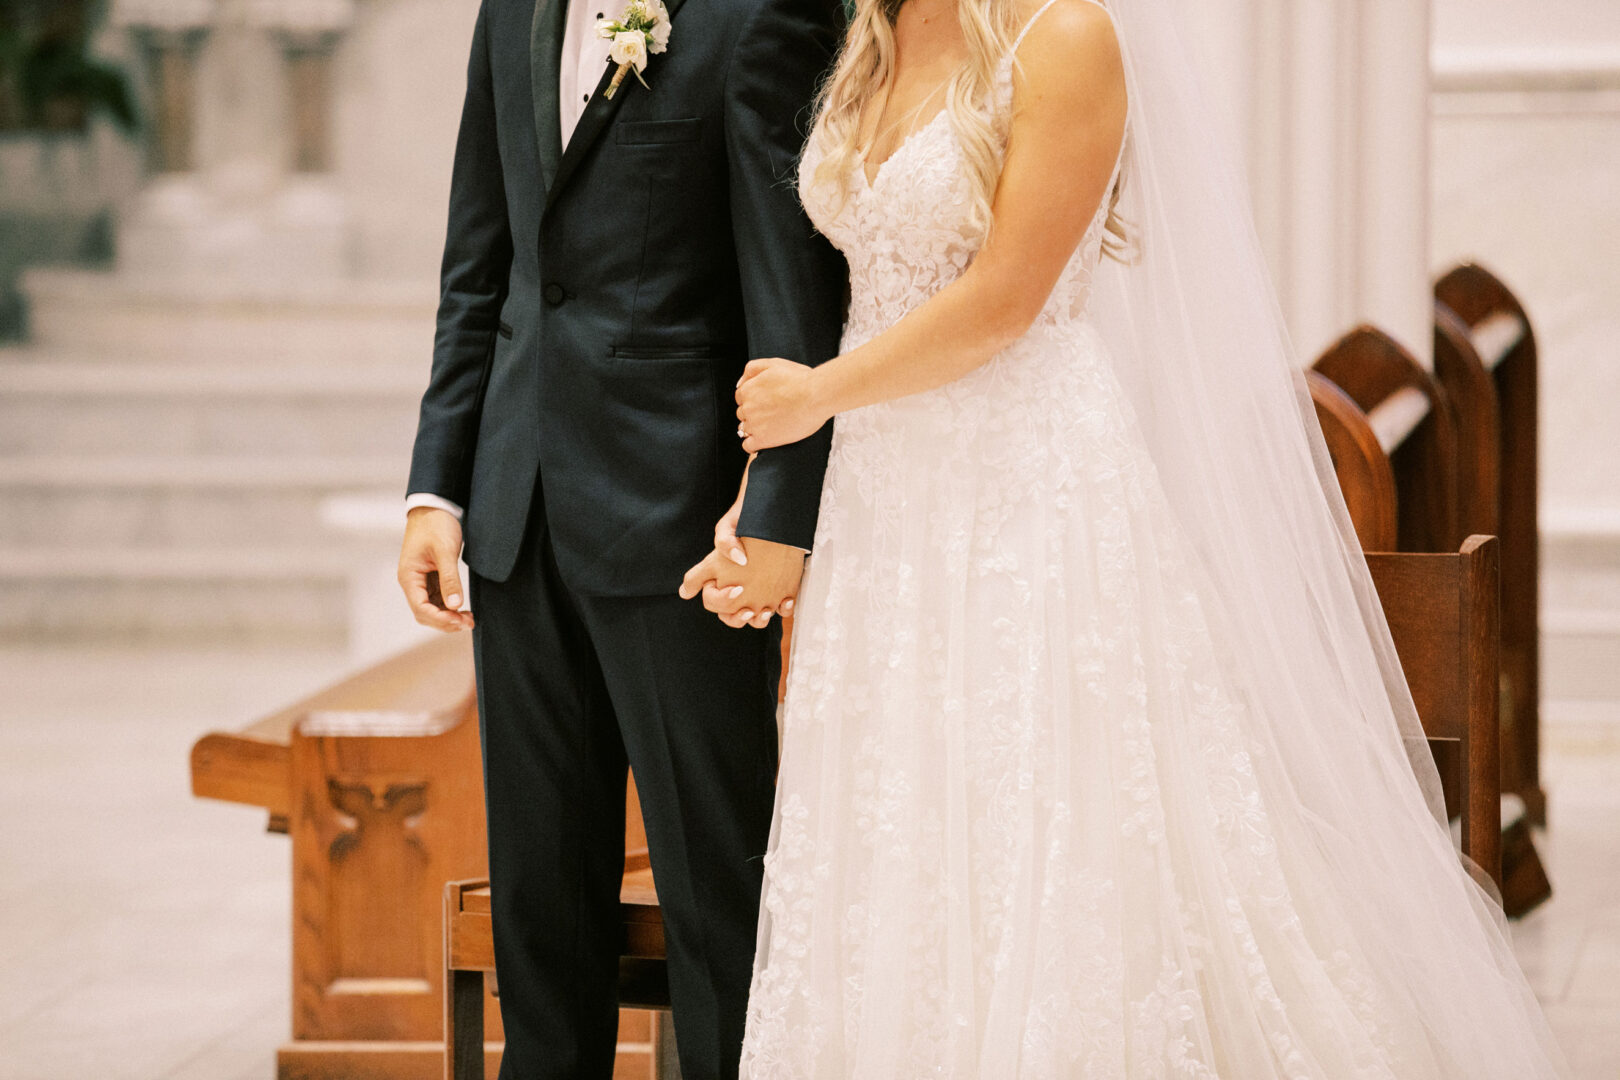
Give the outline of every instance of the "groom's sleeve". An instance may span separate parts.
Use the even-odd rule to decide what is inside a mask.
[[[815,94],[837,47],[844,23],[842,0],[763,0],[742,32],[728,73],[725,93],[731,212],[745,309],[749,357],[781,357],[815,366],[837,354],[842,321],[846,276],[844,260],[810,225],[797,194],[797,165],[811,121]],[[750,469],[738,534],[810,549],[833,427],[830,423],[802,442],[760,452]]]
[[[490,360],[513,253],[497,139],[485,9],[482,4],[474,28],[464,105],[455,152],[430,383],[422,400],[407,493],[436,495],[462,506],[467,505],[471,462],[477,436],[485,366]]]

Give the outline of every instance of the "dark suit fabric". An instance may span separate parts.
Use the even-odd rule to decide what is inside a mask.
[[[734,387],[748,359],[772,355],[817,364],[837,352],[845,277],[842,260],[811,228],[798,203],[793,180],[815,88],[829,61],[843,17],[838,0],[687,0],[674,9],[668,52],[652,58],[645,73],[650,90],[628,77],[610,102],[597,92],[555,167],[548,162],[556,137],[555,95],[534,92],[558,67],[547,51],[548,11],[527,0],[487,0],[477,19],[454,169],[432,376],[423,403],[408,489],[441,495],[466,507],[466,559],[474,570],[493,581],[507,576],[517,557],[538,475],[564,578],[580,590],[603,595],[647,595],[673,589],[684,570],[706,552],[713,523],[734,497],[745,460],[736,433]],[[753,468],[742,533],[810,548],[831,426],[809,440],[763,453]]]
[[[768,838],[776,767],[775,687],[780,671],[780,629],[731,631],[699,606],[670,595],[650,598],[597,597],[573,592],[563,581],[539,514],[510,577],[499,583],[474,575],[475,644],[484,742],[497,971],[507,1043],[500,1080],[605,1079],[612,1074],[617,1018],[618,893],[622,876],[626,764],[634,768],[665,925],[677,1046],[686,1080],[736,1076],[754,948],[763,856]]]
[[[674,592],[685,569],[709,550],[714,522],[734,497],[745,460],[735,434],[733,389],[748,358],[774,355],[816,364],[836,354],[845,284],[843,261],[807,224],[792,182],[814,95],[842,28],[840,0],[687,0],[674,2],[670,47],[607,102],[598,89],[564,150],[556,103],[563,0],[485,0],[476,23],[455,160],[432,375],[423,400],[409,488],[463,504],[482,720],[497,967],[507,1042],[503,1080],[607,1080],[614,1059],[617,920],[626,764],[635,772],[668,936],[677,1043],[686,1080],[735,1077],[752,962],[759,889],[773,796],[778,631],[732,630]],[[799,444],[762,453],[753,466],[740,532],[810,548],[831,428]]]

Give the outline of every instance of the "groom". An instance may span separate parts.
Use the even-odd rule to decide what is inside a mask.
[[[413,455],[400,579],[419,621],[446,631],[473,628],[483,740],[496,958],[506,1039],[502,1080],[605,1079],[613,1073],[626,763],[636,776],[665,923],[678,1050],[686,1080],[736,1076],[775,778],[778,629],[732,630],[677,594],[684,570],[711,553],[714,524],[737,495],[746,460],[735,432],[733,390],[748,359],[781,355],[816,363],[836,353],[844,289],[843,262],[804,219],[793,182],[814,95],[843,28],[841,0],[668,0],[668,45],[606,94],[616,69],[596,19],[630,21],[624,0],[484,0],[476,21],[454,168],[434,358]],[[752,465],[736,528],[746,560],[731,576],[763,605],[792,597],[812,538],[830,431],[759,456]],[[464,527],[471,613],[456,574]]]

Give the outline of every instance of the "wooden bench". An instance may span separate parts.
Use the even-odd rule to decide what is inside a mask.
[[[482,877],[487,873],[481,760],[470,635],[440,637],[366,669],[236,732],[209,732],[190,752],[193,793],[266,810],[269,830],[292,837],[292,1037],[278,1049],[279,1080],[350,1080],[357,1077],[438,1078],[444,1070],[443,901],[445,881]],[[621,1011],[619,1076],[647,1076],[654,1067],[656,1016],[639,1010]],[[631,874],[648,866],[645,834],[632,779],[626,794],[626,870]],[[502,1035],[498,1010],[489,1009],[485,1038],[498,1048]]]
[[[486,985],[495,976],[490,893],[487,881],[447,882],[444,895],[445,1016],[446,1078],[484,1078],[488,1069],[498,1067],[499,1046],[484,1042]],[[649,1059],[635,1074],[659,1080],[678,1076],[670,1018],[664,930],[650,868],[642,867],[626,871],[621,891],[622,936],[619,988],[620,1008],[640,1010],[636,1030],[628,1032],[621,1020],[620,1044],[629,1036],[643,1038],[650,1048]],[[622,1062],[614,1073],[616,1077],[632,1075]]]
[[[1539,773],[1539,684],[1538,347],[1533,327],[1521,303],[1501,281],[1483,267],[1466,263],[1447,272],[1436,284],[1437,320],[1460,330],[1495,392],[1499,446],[1496,464],[1495,523],[1488,526],[1502,537],[1502,667],[1504,683],[1504,788],[1521,798],[1532,822],[1546,824],[1546,799]],[[1481,512],[1478,527],[1485,528],[1487,520]],[[1480,477],[1479,484],[1489,486],[1489,477]]]
[[[1438,300],[1434,305],[1434,372],[1451,405],[1456,423],[1458,478],[1458,517],[1460,526],[1469,532],[1495,535],[1500,527],[1499,505],[1500,483],[1500,420],[1495,383],[1473,342],[1467,325]]]
[[[441,637],[382,662],[237,732],[213,732],[196,742],[190,759],[194,793],[266,809],[270,830],[291,836],[293,906],[291,1038],[277,1050],[280,1080],[386,1077],[390,1080],[437,1079],[444,1071],[442,910],[444,882],[487,874],[481,765],[470,636]],[[622,1075],[648,1075],[652,1062],[649,1014],[621,1013]],[[626,867],[646,867],[646,846],[633,786],[627,792]],[[502,1036],[497,1010],[490,1010],[485,1037],[497,1048]]]
[[[1459,464],[1455,416],[1448,397],[1438,381],[1400,344],[1376,327],[1362,326],[1340,339],[1317,359],[1311,369],[1332,382],[1357,406],[1392,468],[1396,497],[1396,543],[1392,546],[1378,545],[1373,549],[1421,552],[1455,552],[1463,537],[1457,509]]]
[[[1360,406],[1326,376],[1310,370],[1305,375],[1315,410],[1346,506],[1363,551],[1388,551],[1396,549],[1398,508],[1394,472],[1388,455]]]
[[[1470,536],[1453,554],[1369,553],[1366,558],[1412,696],[1438,765],[1449,806],[1455,806],[1460,822],[1463,853],[1500,886],[1502,868],[1498,696],[1499,612],[1499,545],[1496,537]]]
[[[1366,557],[1430,746],[1455,748],[1442,780],[1460,808],[1462,852],[1495,883],[1500,884],[1501,838],[1497,708],[1498,563],[1495,537],[1472,536],[1453,554],[1376,553]],[[489,1048],[481,1041],[485,975],[493,971],[493,942],[487,881],[450,882],[444,895],[446,1080],[483,1080]],[[621,915],[624,927],[620,983],[621,1005],[661,1008],[668,1006],[667,984],[663,975],[663,930],[650,869],[626,873],[621,893]],[[669,1028],[664,1019],[659,1040],[658,1078],[675,1077]]]
[[[1443,304],[1435,302],[1435,394],[1423,392],[1414,361],[1385,336],[1364,330],[1345,339],[1307,375],[1316,411],[1351,519],[1365,551],[1407,550],[1439,535],[1444,523],[1431,512],[1424,530],[1401,526],[1426,497],[1411,470],[1397,483],[1394,461],[1405,461],[1408,470],[1454,467],[1456,479],[1455,524],[1465,534],[1494,534],[1501,530],[1503,570],[1501,698],[1504,836],[1504,909],[1512,917],[1523,915],[1551,896],[1551,887],[1536,850],[1531,828],[1538,807],[1544,806],[1538,783],[1525,781],[1524,755],[1533,753],[1534,710],[1522,717],[1527,696],[1517,689],[1534,678],[1521,672],[1535,660],[1533,644],[1514,649],[1513,640],[1533,643],[1538,635],[1534,623],[1515,632],[1510,626],[1518,586],[1507,568],[1509,553],[1525,528],[1504,522],[1499,507],[1511,484],[1503,473],[1501,423],[1493,366],[1479,350],[1518,347],[1500,328],[1513,325],[1493,316],[1494,329],[1478,340],[1470,327]],[[1449,409],[1456,451],[1450,467],[1429,448],[1409,449],[1404,440],[1425,434],[1424,422],[1441,398]],[[1323,373],[1324,369],[1360,387],[1362,400],[1378,399],[1370,414]],[[1359,374],[1363,369],[1386,369],[1382,376]],[[1445,764],[1449,748],[1437,752]]]

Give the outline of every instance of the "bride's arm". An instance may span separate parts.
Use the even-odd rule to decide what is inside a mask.
[[[994,224],[985,244],[963,275],[870,342],[812,369],[778,360],[754,361],[738,390],[739,418],[750,437],[743,446],[751,451],[800,438],[840,412],[917,393],[952,382],[980,366],[1023,335],[1039,313],[1104,199],[1125,130],[1126,94],[1122,61],[1109,16],[1088,0],[1059,0],[1032,28],[1021,47],[1014,71],[1014,109],[1004,166],[993,207]]]

